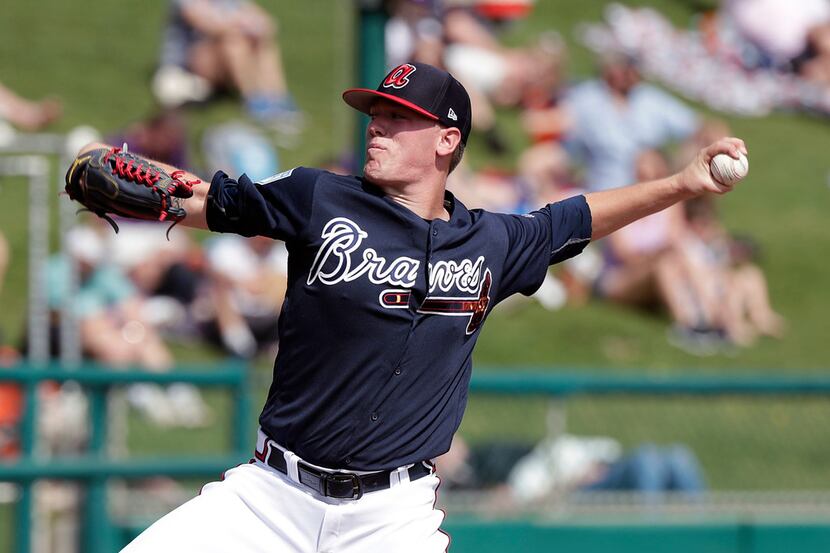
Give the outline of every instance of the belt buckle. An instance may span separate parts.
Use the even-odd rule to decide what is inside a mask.
[[[343,499],[360,499],[363,494],[362,482],[357,474],[351,473],[323,473],[323,480],[324,496],[335,497]],[[331,483],[340,486],[346,484],[351,484],[351,497],[344,497],[330,494],[330,487]]]

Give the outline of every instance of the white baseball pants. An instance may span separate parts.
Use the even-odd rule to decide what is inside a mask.
[[[289,478],[266,464],[257,461],[227,471],[222,481],[207,484],[198,496],[160,519],[125,548],[121,553],[374,553],[443,553],[449,547],[449,537],[439,529],[445,513],[434,508],[439,480],[433,473],[414,481],[395,482],[391,488],[369,493],[357,500],[346,500],[323,497]]]

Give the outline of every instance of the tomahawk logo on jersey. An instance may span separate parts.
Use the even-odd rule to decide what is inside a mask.
[[[473,347],[486,317],[497,303],[515,293],[533,294],[543,280],[549,265],[579,253],[591,236],[590,212],[582,196],[546,206],[527,217],[469,210],[448,192],[444,201],[451,220],[424,220],[363,179],[300,167],[255,185],[243,175],[236,181],[219,172],[212,181],[207,218],[211,230],[284,239],[289,253],[288,289],[280,320],[280,350],[275,363],[274,381],[259,422],[264,431],[281,445],[324,466],[371,470],[399,467],[446,452],[464,411]],[[434,406],[424,418],[423,404]]]

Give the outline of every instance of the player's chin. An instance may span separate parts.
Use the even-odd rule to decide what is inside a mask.
[[[382,185],[388,182],[389,180],[387,173],[380,164],[375,160],[370,159],[365,163],[363,172],[365,178],[378,185]]]

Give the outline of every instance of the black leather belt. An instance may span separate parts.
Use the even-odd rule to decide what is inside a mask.
[[[300,483],[322,495],[328,497],[343,499],[359,499],[366,493],[390,488],[390,476],[393,471],[388,470],[365,474],[358,474],[346,472],[335,472],[318,469],[298,459],[298,474]],[[281,450],[273,447],[267,459],[267,464],[288,476],[287,464]],[[410,481],[414,481],[431,473],[433,468],[422,461],[407,469]]]

